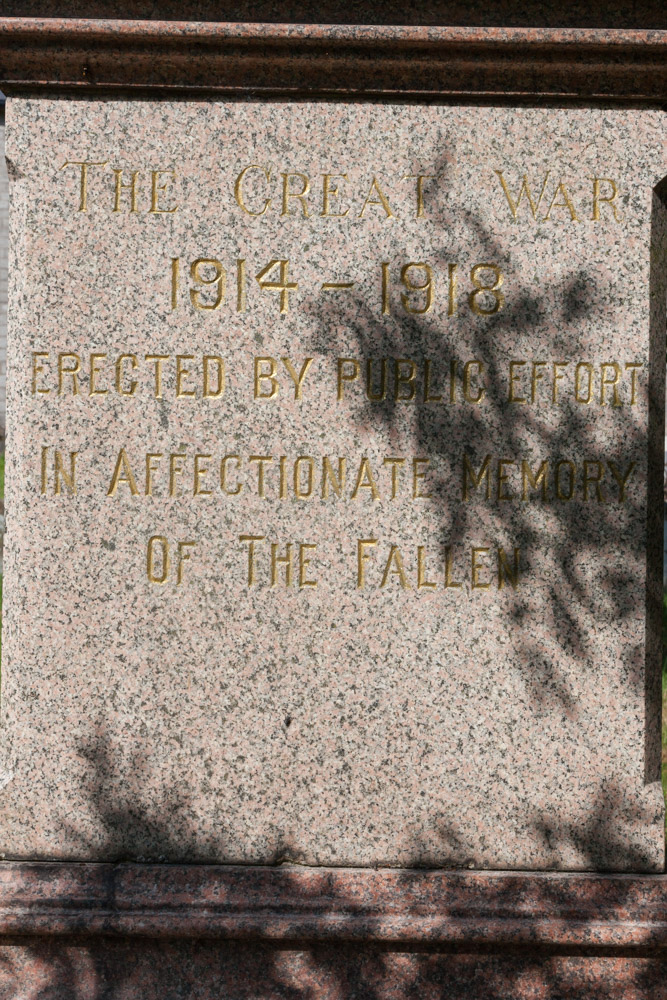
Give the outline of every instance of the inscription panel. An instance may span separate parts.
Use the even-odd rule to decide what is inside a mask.
[[[647,524],[650,443],[661,437],[659,373],[664,362],[664,290],[650,263],[665,253],[663,209],[654,189],[667,169],[663,118],[660,113],[317,104],[153,103],[13,100],[8,113],[14,279],[10,344],[7,624],[3,652],[5,766],[0,843],[6,857],[137,858],[265,863],[282,859],[317,864],[661,869],[663,859],[658,716],[651,686],[660,658],[647,639],[648,578],[661,544]]]

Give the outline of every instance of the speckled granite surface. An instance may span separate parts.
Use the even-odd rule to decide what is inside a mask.
[[[660,526],[647,521],[649,446],[661,448],[664,333],[664,220],[652,190],[667,172],[664,115],[657,111],[535,110],[319,104],[12,100],[6,117],[14,232],[9,356],[7,593],[3,662],[5,784],[1,794],[0,851],[8,858],[139,859],[260,863],[285,858],[311,864],[662,870],[664,852],[659,778],[658,650],[645,608],[659,586]],[[388,359],[386,399],[372,401],[364,387],[369,357],[378,396],[383,357]],[[271,543],[280,557],[292,543],[292,586],[280,562],[271,587]],[[248,586],[249,536],[259,536],[253,584]],[[256,278],[274,260],[286,260],[261,279],[293,288],[261,288]],[[60,495],[54,495],[54,448],[61,451]],[[82,205],[80,160],[93,161]],[[115,188],[138,169],[135,213],[130,188]],[[77,494],[65,482],[75,450]]]
[[[505,1000],[509,997],[528,997],[533,1000],[661,1000],[664,996],[664,963],[660,957],[616,957],[530,953],[526,955],[459,952],[444,953],[359,947],[347,943],[314,947],[282,947],[246,942],[97,940],[87,945],[75,939],[55,940],[18,938],[0,946],[0,982],[10,997],[45,994],[54,1000],[85,1000],[110,997],[114,1000],[137,1000],[142,997],[167,997],[171,1000],[211,1000],[223,995],[230,1000],[311,1000],[415,1000],[420,997],[467,1000],[472,990],[477,1000]]]

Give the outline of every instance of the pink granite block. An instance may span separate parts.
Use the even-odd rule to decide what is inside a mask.
[[[657,1000],[665,996],[664,973],[666,881],[664,876],[351,870],[209,866],[6,863],[0,865],[0,986],[3,996],[87,1000],[106,996],[124,1000],[152,997],[247,1000],[302,997],[329,1000],[441,997],[498,1000],[511,998]]]
[[[659,777],[659,511],[665,328],[665,211],[655,189],[667,172],[664,114],[655,110],[533,109],[356,104],[13,99],[7,112],[7,151],[12,189],[12,267],[8,375],[8,508],[6,633],[3,639],[4,786],[0,794],[0,849],[6,858],[174,861],[661,871],[663,866],[663,808]],[[248,536],[260,537],[250,574]],[[90,165],[83,199],[81,160]]]

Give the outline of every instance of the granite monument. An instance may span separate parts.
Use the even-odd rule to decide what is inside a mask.
[[[160,20],[136,4],[135,20],[96,19],[93,12],[0,18],[0,78],[7,94],[6,147],[11,204],[7,414],[7,523],[0,744],[0,980],[8,996],[149,998],[410,997],[659,997],[665,939],[664,806],[660,781],[660,638],[667,231],[666,33],[637,10],[609,30],[580,11],[563,25],[429,20],[398,28],[361,15],[352,23],[219,23],[205,4],[186,21]]]

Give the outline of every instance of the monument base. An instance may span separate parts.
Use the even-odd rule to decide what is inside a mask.
[[[181,998],[240,1000],[306,997],[310,1000],[405,997],[491,1000],[618,997],[627,1000],[664,997],[667,948],[667,876],[643,875],[336,869],[38,863],[3,863],[0,868],[0,996],[71,1000]]]

